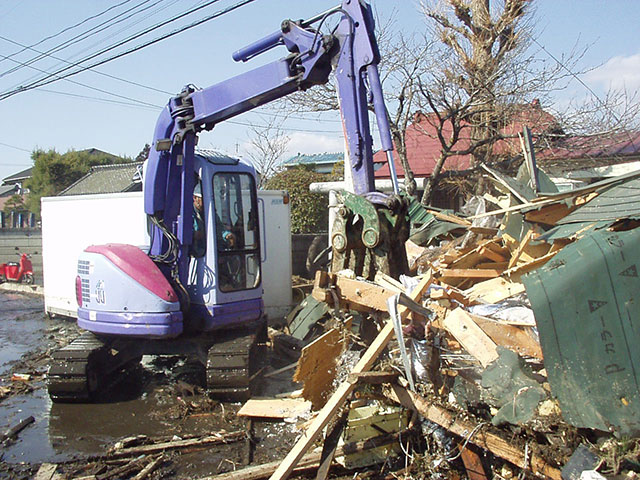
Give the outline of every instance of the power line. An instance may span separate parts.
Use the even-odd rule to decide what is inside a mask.
[[[42,88],[37,91],[42,92],[50,93],[72,97],[77,98],[108,103],[130,107],[141,108],[157,111],[157,110],[163,108],[158,106],[149,104],[149,106],[136,103],[127,102],[98,97],[94,97],[86,95],[76,94],[70,92],[66,92]]]
[[[64,75],[60,77],[60,74],[72,68],[72,66],[65,67],[54,72],[47,77],[28,85],[19,87],[0,95],[0,101],[12,95],[45,85],[66,77],[71,76],[86,70],[103,64],[139,50],[153,44],[206,22],[256,0],[244,0],[221,11],[219,11],[198,21],[174,31],[142,44],[129,50],[96,62],[90,65]],[[208,2],[146,29],[128,38],[103,49],[77,62],[78,63],[84,63],[136,39],[181,18],[220,1],[221,0],[209,0]]]
[[[77,85],[96,91],[120,98],[138,103],[138,104],[150,106],[156,108],[162,108],[162,107],[130,97],[111,92],[100,88],[91,86],[77,81],[66,78],[61,78],[70,83]],[[43,73],[49,73],[45,71],[31,65],[28,65],[28,69],[29,68],[36,70]],[[17,63],[21,63],[14,59],[9,59],[11,61]],[[0,55],[3,59],[8,59],[6,56]]]
[[[12,145],[6,143],[0,142],[0,146],[1,145],[12,148],[18,150],[31,153],[31,150],[26,149]],[[6,163],[5,165],[7,165]]]
[[[109,74],[95,70],[90,70],[94,73],[113,79],[129,84],[154,91],[165,94],[172,95],[173,93],[142,84]],[[0,35],[0,39],[19,46],[24,46],[25,48],[52,58],[71,65],[80,66],[79,64],[75,63],[44,53],[15,41]],[[28,64],[22,64],[16,60],[0,55],[1,57],[0,62],[4,60],[8,59],[22,66],[31,68],[41,72],[48,73],[47,71],[38,69]]]
[[[114,22],[114,20],[135,10],[152,0],[144,0],[131,8],[130,8],[79,34],[53,47],[46,51],[46,54],[54,53],[64,49],[101,32],[146,10],[154,6],[163,1],[164,0],[158,0],[153,4],[137,12],[133,13],[129,16]],[[32,58],[26,62],[26,65],[30,65],[43,58],[44,58],[45,53]],[[0,78],[16,71],[22,67],[15,67],[0,74]]]
[[[99,13],[89,17],[82,21],[71,26],[67,27],[55,34],[46,37],[31,45],[9,55],[8,57],[11,58],[25,51],[27,48],[34,47],[46,41],[56,37],[83,24],[96,18],[106,13],[133,0],[125,0],[118,4],[114,5]],[[4,59],[1,59],[0,62],[1,63]]]

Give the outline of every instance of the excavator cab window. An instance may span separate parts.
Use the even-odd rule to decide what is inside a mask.
[[[213,178],[213,183],[217,255],[217,274],[221,292],[229,292],[256,288],[260,282],[260,250],[257,217],[257,202],[255,186],[253,179],[250,175],[237,173],[216,173]]]

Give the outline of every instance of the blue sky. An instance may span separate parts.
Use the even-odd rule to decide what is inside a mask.
[[[171,94],[179,92],[183,85],[191,83],[204,88],[286,54],[284,48],[257,58],[246,64],[236,63],[230,58],[232,52],[276,30],[284,18],[307,18],[337,4],[336,0],[293,1],[277,0],[257,0],[250,4],[189,31],[97,68],[97,71],[156,89],[144,88],[88,71],[72,77],[74,81],[125,97],[121,98],[64,81],[18,94],[0,101],[0,179],[31,166],[30,153],[34,148],[54,148],[60,152],[94,147],[116,154],[135,156],[150,138],[159,109],[135,103],[133,99],[157,106],[163,106]],[[538,41],[556,57],[568,52],[576,44],[590,46],[581,66],[601,66],[581,79],[600,94],[610,85],[624,86],[630,91],[640,90],[640,4],[631,0],[535,0]],[[3,58],[21,49],[11,42],[30,45],[123,1],[35,0],[0,0],[0,93],[22,85],[41,72],[25,67],[12,73],[2,75],[18,64]],[[139,17],[130,15],[118,26],[129,28],[117,34],[118,27],[55,54],[63,59],[77,59],[202,2],[194,0],[147,0],[148,10]],[[299,114],[288,122],[291,154],[341,150],[342,146],[338,113],[320,119]],[[200,146],[241,154],[245,152],[248,140],[247,126],[228,122],[201,136]],[[417,0],[371,0],[383,17],[396,9],[398,26],[408,32],[420,30],[423,26]],[[221,0],[215,4],[182,21],[132,43],[137,44],[233,4],[238,0]],[[95,21],[35,47],[41,50],[53,47],[99,21]],[[265,114],[249,113],[234,119],[241,123],[266,123]],[[560,102],[586,93],[577,83],[564,92]],[[43,71],[51,71],[59,65],[59,61],[47,59],[32,65]],[[27,51],[12,58],[24,63],[35,54]],[[110,14],[116,13],[143,1],[131,0]],[[110,31],[114,37],[105,38]]]

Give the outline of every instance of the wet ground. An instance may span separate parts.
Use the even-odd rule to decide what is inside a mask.
[[[246,421],[235,416],[240,404],[220,403],[208,397],[203,390],[192,383],[193,372],[183,360],[175,358],[144,357],[142,366],[131,372],[100,404],[53,404],[47,395],[45,379],[49,351],[79,335],[73,321],[59,318],[50,319],[43,312],[44,307],[42,298],[0,291],[0,433],[32,415],[35,421],[20,432],[15,440],[0,447],[0,478],[31,478],[42,462],[65,464],[65,471],[72,473],[80,469],[88,458],[105,454],[107,448],[123,438],[139,435],[168,440],[195,435],[207,435],[224,430],[228,432],[247,429]],[[258,443],[251,453],[248,441],[171,456],[153,478],[193,478],[230,470],[245,465],[252,454],[256,464],[284,457],[295,440],[297,430],[295,424],[263,422],[253,425]],[[269,394],[293,389],[289,372],[273,377],[268,386]],[[277,368],[287,363],[270,358],[270,363]],[[29,375],[28,380],[18,379],[15,374]]]

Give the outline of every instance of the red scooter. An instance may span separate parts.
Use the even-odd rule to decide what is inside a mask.
[[[33,267],[30,259],[30,255],[23,253],[22,254],[16,253],[21,256],[19,262],[9,262],[0,264],[0,284],[6,281],[29,284],[33,284],[34,279],[33,274]]]

